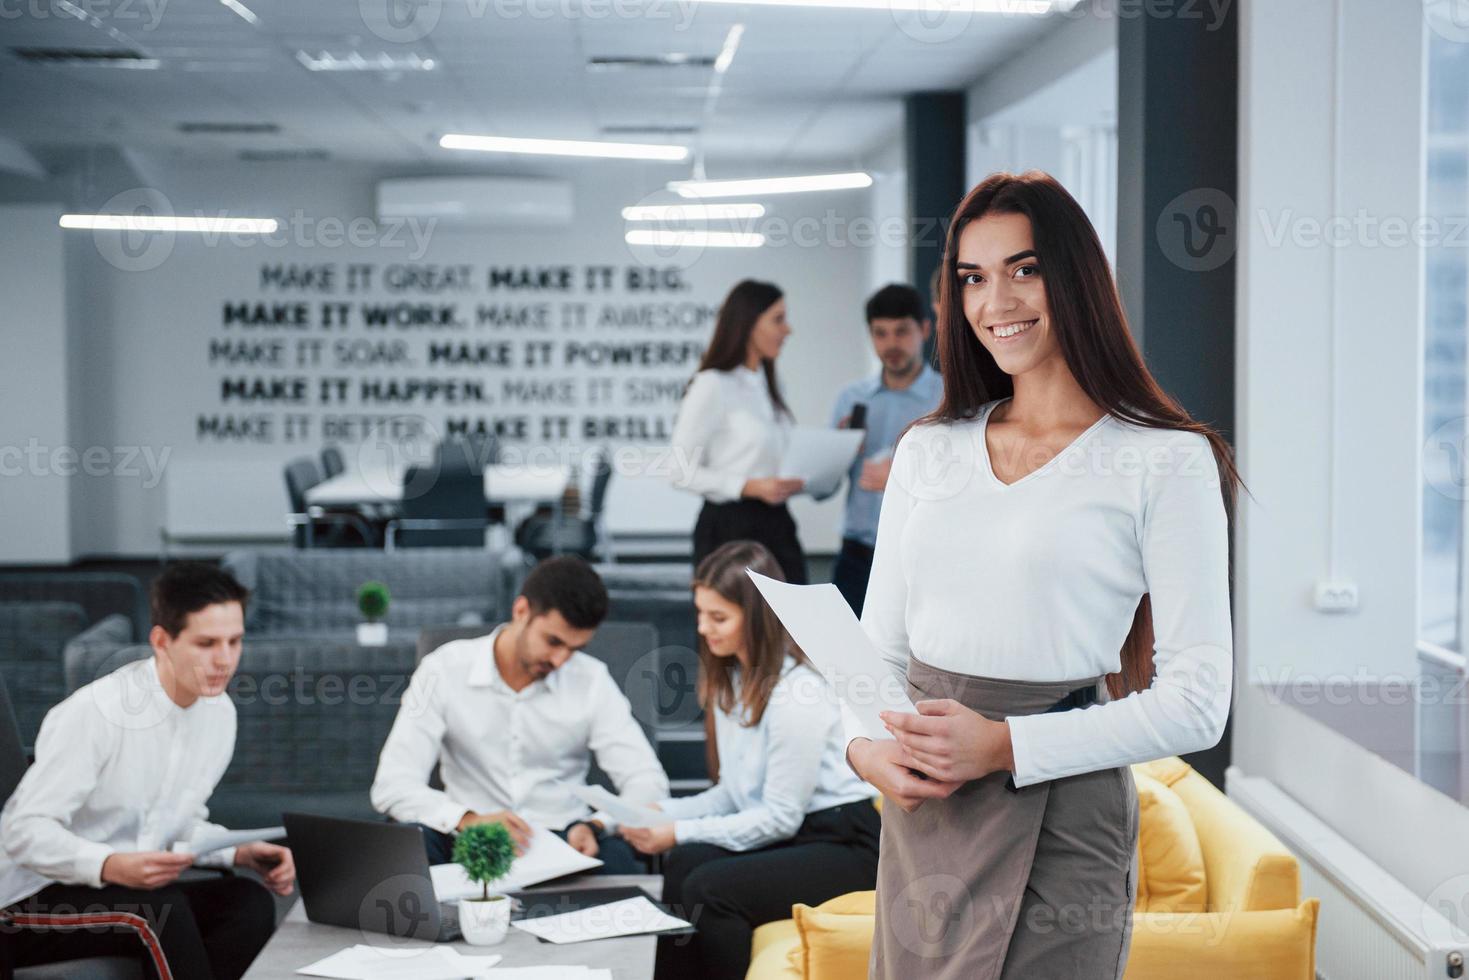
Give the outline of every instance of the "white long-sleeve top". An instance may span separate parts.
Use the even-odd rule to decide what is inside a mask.
[[[0,908],[29,897],[54,882],[102,888],[102,865],[112,853],[166,850],[179,842],[187,848],[204,833],[223,829],[207,820],[206,803],[232,758],[236,734],[236,709],[227,695],[201,699],[184,709],[167,697],[152,657],[125,666],[77,690],[45,715],[35,746],[35,760],[0,813]],[[199,856],[198,865],[229,866],[234,859],[233,847]]]
[[[790,417],[777,411],[771,398],[763,370],[741,366],[727,371],[707,369],[696,374],[680,405],[671,443],[676,456],[673,483],[679,488],[698,493],[710,502],[723,503],[739,500],[746,480],[776,476],[789,438]]]
[[[720,782],[698,795],[660,801],[660,809],[674,820],[675,839],[680,843],[707,842],[735,851],[747,851],[793,837],[809,813],[875,796],[875,791],[847,767],[839,704],[818,672],[788,656],[759,723],[749,727],[740,722],[746,716],[739,702],[739,670],[735,672],[735,714],[713,707],[720,764]]]
[[[415,671],[381,753],[370,795],[373,808],[399,821],[421,823],[445,833],[453,832],[466,812],[509,810],[530,823],[558,830],[589,815],[589,808],[570,792],[569,786],[585,786],[593,755],[626,800],[643,805],[668,795],[668,778],[605,664],[587,654],[576,652],[557,670],[517,692],[505,683],[494,660],[493,645],[503,625],[488,636],[454,641],[426,656]],[[439,764],[443,791],[428,785],[434,764]],[[598,813],[597,818],[610,825],[610,817]]]
[[[1007,486],[994,475],[985,439],[986,420],[1001,400],[987,403],[971,421],[915,426],[900,442],[882,506],[874,561],[861,624],[898,679],[905,677],[909,658],[953,672],[1013,680],[1088,680],[1120,669],[1120,652],[1142,594],[1151,594],[1156,678],[1148,690],[1083,709],[1010,717],[1016,786],[1203,749],[1218,743],[1227,717],[1233,680],[1227,525],[1217,465],[1205,437],[1182,430],[1141,428],[1106,415],[1039,469]]]

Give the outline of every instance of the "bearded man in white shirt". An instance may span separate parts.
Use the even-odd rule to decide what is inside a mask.
[[[667,776],[616,681],[602,662],[581,652],[607,614],[608,595],[599,575],[580,557],[562,556],[543,560],[529,574],[512,606],[511,619],[487,636],[449,642],[425,657],[416,670],[381,754],[371,793],[372,806],[393,820],[420,825],[431,864],[450,862],[454,835],[473,823],[503,823],[522,851],[536,832],[554,832],[582,853],[603,860],[602,874],[645,873],[646,866],[619,836],[607,814],[593,814],[569,789],[585,785],[593,756],[628,802],[646,804],[668,796]],[[428,785],[435,764],[440,768],[443,790]]]
[[[180,874],[192,865],[247,868],[260,873],[272,892],[290,894],[296,873],[289,849],[261,841],[201,854],[195,843],[224,828],[208,822],[206,803],[232,758],[236,732],[235,708],[225,690],[239,663],[247,591],[228,574],[208,564],[178,563],[164,570],[151,589],[153,658],[130,663],[77,690],[45,716],[35,747],[35,760],[0,813],[0,977],[15,967],[101,956],[137,957],[151,977],[227,980],[241,977],[274,928],[274,904],[265,888],[251,878],[230,876],[180,881]]]

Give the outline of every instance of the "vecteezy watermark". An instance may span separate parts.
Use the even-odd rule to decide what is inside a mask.
[[[1461,501],[1469,498],[1469,429],[1464,416],[1458,416],[1438,425],[1426,438],[1420,454],[1424,483],[1446,498]]]
[[[1233,256],[1238,246],[1238,225],[1234,201],[1227,193],[1216,188],[1197,188],[1176,196],[1160,211],[1155,226],[1155,236],[1161,250],[1168,259],[1180,268],[1190,271],[1202,272],[1219,268]]]
[[[30,438],[24,446],[0,444],[0,477],[70,477],[81,475],[92,477],[115,477],[121,479],[141,479],[143,489],[157,488],[162,479],[173,447],[131,446],[92,446],[84,447],[43,445],[38,439]]]
[[[497,20],[622,20],[673,21],[674,31],[683,31],[692,25],[695,0],[359,0],[359,14],[364,25],[371,34],[391,44],[410,44],[425,39],[436,30],[447,12],[452,25],[462,25],[463,19],[478,20],[489,18]]]
[[[1446,40],[1457,43],[1469,42],[1469,0],[1423,0],[1424,18],[1429,29]]]
[[[17,20],[78,19],[104,25],[114,23],[132,30],[151,31],[157,28],[170,0],[0,0],[0,22]]]

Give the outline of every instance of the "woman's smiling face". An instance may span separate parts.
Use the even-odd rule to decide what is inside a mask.
[[[1017,214],[988,214],[967,224],[959,235],[956,267],[965,319],[984,348],[991,353],[1000,368],[1011,376],[1025,373],[1059,352],[1059,344],[1051,327],[1047,298],[1028,216]]]

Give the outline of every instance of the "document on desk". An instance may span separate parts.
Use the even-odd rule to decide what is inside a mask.
[[[568,787],[572,794],[595,810],[603,811],[621,825],[638,828],[654,826],[671,822],[667,815],[644,805],[628,803],[601,786],[591,785],[573,785]]]
[[[690,928],[692,924],[666,913],[646,897],[637,897],[558,915],[512,921],[510,925],[556,945]]]
[[[545,827],[533,826],[533,833],[526,851],[514,860],[507,876],[492,884],[492,890],[501,892],[525,888],[553,879],[603,866],[601,860],[583,855]],[[436,898],[441,902],[476,896],[482,894],[482,886],[471,881],[459,865],[450,863],[431,866],[430,872]]]
[[[904,685],[885,663],[836,587],[829,583],[803,586],[781,582],[747,569],[748,574],[795,642],[824,677],[845,711],[854,713],[866,735],[873,739],[891,739],[878,714],[883,710],[917,713]]]
[[[809,488],[836,488],[855,459],[864,437],[863,430],[794,427],[792,431],[778,471],[779,477],[803,479]]]
[[[287,835],[284,826],[241,830],[211,830],[204,833],[195,841],[178,841],[173,844],[172,849],[175,853],[191,852],[198,855],[207,854],[225,848],[258,841],[282,839]]]
[[[297,974],[339,980],[460,980],[498,976],[499,972],[492,969],[503,958],[499,955],[469,956],[450,946],[415,947],[411,948],[385,947],[357,944],[296,970]]]

